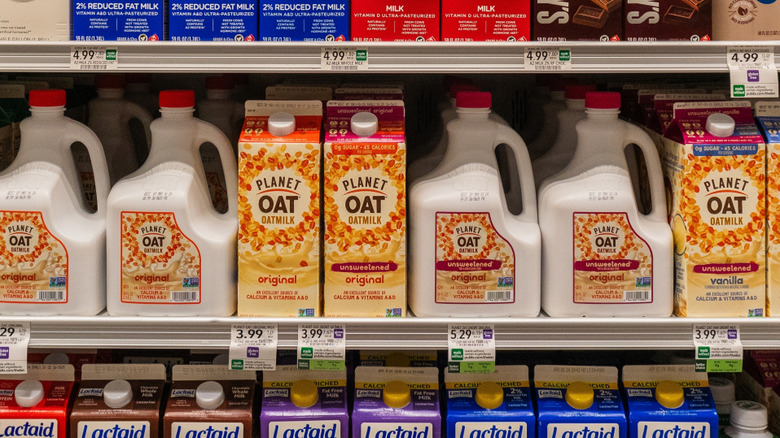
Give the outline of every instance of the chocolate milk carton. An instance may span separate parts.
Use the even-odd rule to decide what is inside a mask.
[[[766,230],[765,146],[754,120],[749,102],[685,102],[673,104],[673,122],[666,132],[661,156],[669,198],[671,224],[674,235],[675,269],[675,312],[676,316],[715,317],[763,316],[765,311],[765,248]]]
[[[532,0],[532,39],[536,41],[619,41],[623,39],[623,9],[622,0]]]
[[[712,6],[710,0],[625,0],[624,7],[624,29],[626,41],[658,41],[669,40],[692,41],[710,41],[712,37]]]
[[[298,370],[296,366],[278,366],[275,371],[264,371],[263,376],[263,386],[260,422],[260,438],[284,438],[295,437],[318,438],[349,438],[349,417],[347,405],[347,382],[345,371]]]
[[[493,373],[446,373],[445,378],[447,411],[446,424],[447,436],[453,438],[499,437],[512,438],[534,438],[536,422],[529,383],[528,367],[524,365],[498,365]]]
[[[766,266],[767,272],[767,303],[766,316],[780,316],[780,102],[756,102],[755,107],[755,115],[765,137],[767,151],[766,158],[767,210],[766,214],[767,222],[767,262]]]
[[[352,416],[352,438],[441,438],[441,416],[439,406],[439,369],[432,368],[364,367],[360,366],[355,369],[355,395]]]
[[[28,364],[27,374],[0,374],[0,433],[9,438],[66,438],[70,399],[74,383],[74,369],[72,365],[56,365]]]
[[[254,403],[256,380],[256,371],[233,371],[222,365],[175,365],[173,369],[172,382],[163,420],[163,438],[253,438]]]
[[[649,366],[633,365],[623,367],[622,374],[627,403],[629,426],[629,436],[637,438],[669,437],[714,438],[718,437],[718,417],[706,373],[696,372],[693,365],[655,365]]]
[[[239,142],[238,209],[239,224],[238,245],[238,316],[321,316],[320,254],[320,165],[321,155],[320,132],[322,117],[322,103],[318,101],[247,101],[245,122]]]
[[[777,24],[777,18],[780,13],[780,3],[776,0],[713,0],[713,31],[714,39],[718,41],[771,40],[780,40],[780,28]],[[692,3],[706,3],[710,0],[691,0]]]
[[[160,436],[161,409],[166,373],[165,365],[159,364],[87,364],[82,367],[82,381],[76,396],[70,418],[70,438],[122,437],[129,438],[156,438]]]
[[[534,389],[538,411],[537,424],[538,438],[572,438],[576,437],[595,438],[627,438],[627,423],[618,385],[618,372],[617,367],[537,365],[534,369]]]

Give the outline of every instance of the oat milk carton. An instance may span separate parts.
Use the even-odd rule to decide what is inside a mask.
[[[391,317],[404,316],[406,312],[406,150],[404,132],[404,106],[401,100],[365,100],[361,101],[330,101],[327,106],[324,169],[324,242],[325,256],[324,315],[334,317],[352,316],[371,317]]]
[[[706,317],[731,317],[764,316],[765,305],[765,145],[752,116],[750,102],[685,102],[674,104],[672,124],[666,132],[662,152],[666,186],[669,191],[670,219],[675,242],[675,314],[679,316]]]
[[[767,258],[766,267],[767,271],[766,306],[766,316],[780,316],[780,102],[757,102],[755,106],[755,114],[765,136],[766,142],[766,181],[767,187],[766,200],[767,209],[766,213],[767,223]]]
[[[0,374],[0,435],[9,438],[66,438],[71,395],[74,385],[74,369],[72,365],[58,365],[28,364],[26,374]]]
[[[239,225],[238,246],[239,260],[238,264],[239,282],[238,315],[243,316],[319,316],[321,312],[320,260],[320,179],[322,102],[315,101],[247,101],[246,106],[246,117],[239,144],[238,209]]]

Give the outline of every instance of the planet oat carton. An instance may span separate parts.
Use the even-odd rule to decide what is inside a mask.
[[[755,106],[755,115],[763,131],[766,141],[766,147],[767,209],[766,215],[767,221],[767,261],[766,316],[780,316],[780,101],[772,102],[757,102]]]

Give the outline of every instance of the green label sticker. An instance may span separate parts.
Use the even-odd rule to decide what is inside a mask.
[[[491,373],[495,371],[495,362],[460,362],[459,373]]]
[[[733,91],[732,93],[734,97],[745,97],[746,95],[746,89],[745,85],[733,85]]]
[[[738,373],[742,371],[743,364],[743,360],[731,359],[722,359],[718,360],[696,360],[695,366],[696,372],[726,373]]]
[[[309,347],[302,347],[301,350],[301,358],[306,359],[312,359],[314,355],[314,353],[313,348]]]
[[[244,361],[239,359],[235,359],[231,361],[231,369],[234,370],[243,370],[244,368]]]
[[[464,353],[463,349],[459,349],[457,348],[451,350],[451,360],[455,361],[459,361],[464,359]]]
[[[117,59],[117,53],[118,51],[114,49],[107,49],[106,52],[106,60],[111,61],[116,61]]]
[[[346,370],[345,362],[337,360],[310,360],[307,369],[314,370],[339,371]]]
[[[356,50],[356,61],[367,61],[367,50]]]
[[[299,358],[297,368],[302,370],[306,370],[310,369],[310,361],[308,360],[300,360]]]
[[[570,61],[571,59],[571,51],[569,50],[560,50],[559,53],[559,61]]]
[[[710,357],[710,347],[708,346],[699,346],[698,349],[697,353],[697,357],[701,359],[709,359]]]

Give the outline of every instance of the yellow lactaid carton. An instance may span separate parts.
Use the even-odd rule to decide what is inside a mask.
[[[756,102],[755,107],[755,115],[764,133],[767,151],[767,234],[767,283],[766,312],[767,316],[780,316],[780,101],[772,102]]]
[[[331,101],[327,104],[324,170],[324,259],[325,263],[324,312],[325,316],[384,317],[404,316],[406,312],[406,150],[404,134],[404,106],[401,100],[362,100],[358,101]]]
[[[320,255],[320,179],[322,102],[310,101],[246,101],[246,117],[239,142],[238,207],[239,224],[238,247],[238,316],[319,316],[321,312]]]
[[[686,102],[673,105],[673,122],[665,134],[662,157],[670,208],[669,218],[675,241],[675,314],[679,316],[708,317],[730,317],[763,316],[765,312],[765,200],[765,167],[766,147],[754,121],[749,102]]]

